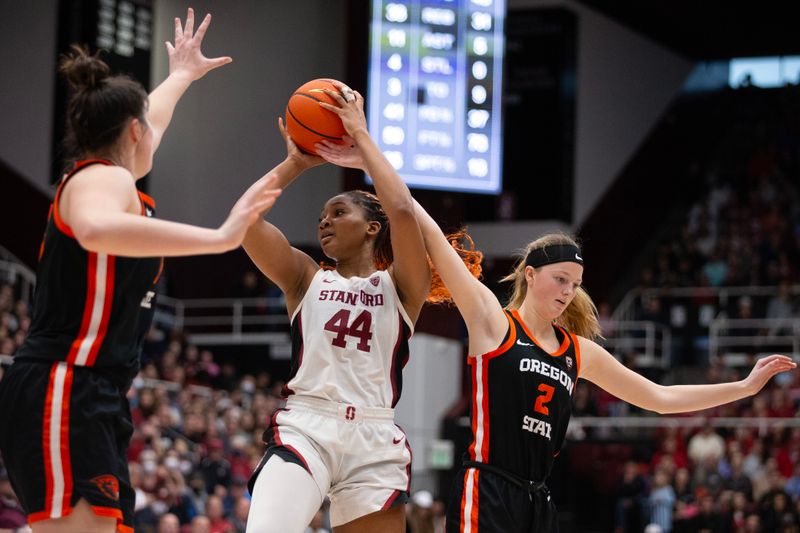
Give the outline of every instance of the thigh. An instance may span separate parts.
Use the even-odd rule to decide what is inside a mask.
[[[56,519],[48,519],[34,523],[31,527],[32,533],[114,533],[118,532],[116,520],[112,518],[97,516],[86,501],[81,498],[76,504],[69,515],[65,517]]]
[[[378,511],[354,520],[342,525],[333,527],[333,533],[404,533],[406,530],[406,521],[405,506],[399,506],[385,510]]]
[[[404,508],[408,500],[410,486],[411,452],[401,430],[392,424],[376,423],[352,427],[350,438],[352,452],[344,454],[338,476],[334,480],[330,494],[331,502],[330,514],[332,526],[337,527],[378,512],[390,510],[396,507]]]
[[[250,508],[247,523],[247,532],[262,533],[302,533],[311,521],[314,515],[322,505],[324,494],[319,491],[316,483],[309,472],[294,462],[288,462],[274,453],[266,462],[254,483]]]

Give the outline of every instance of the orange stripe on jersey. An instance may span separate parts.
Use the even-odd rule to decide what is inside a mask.
[[[111,312],[114,291],[115,269],[115,256],[107,256],[107,267],[105,283],[105,293],[102,308],[101,322],[87,358],[86,366],[93,366],[106,335]]]
[[[478,533],[479,488],[479,479],[480,471],[474,468],[468,468],[465,474],[463,495],[462,493],[460,520],[459,529],[460,533]]]
[[[32,516],[31,521],[59,518],[68,515],[71,509],[70,504],[73,488],[69,442],[69,406],[73,375],[72,366],[64,362],[56,362],[51,368],[46,397],[43,425],[43,454],[45,474],[45,495],[44,510]]]
[[[134,529],[132,527],[126,526],[122,524],[118,524],[117,527],[117,532],[120,533],[134,533]]]
[[[516,327],[513,320],[510,317],[507,312],[504,312],[509,323],[509,332],[506,341],[497,348],[482,355],[483,358],[488,359],[501,355],[510,349],[513,345],[517,336],[516,331]],[[475,357],[470,357],[467,362],[471,365]]]
[[[59,208],[59,204],[60,196],[64,187],[71,177],[80,170],[88,166],[95,164],[101,164],[113,167],[113,163],[107,160],[99,159],[91,159],[77,162],[72,170],[61,181],[56,192],[52,207],[52,211],[56,227],[63,233],[69,237],[75,238],[74,232],[63,220],[60,215]]]
[[[152,284],[154,285],[157,283],[161,276],[163,272],[164,268],[164,260],[163,256],[160,260],[159,269],[156,275],[153,280]]]
[[[40,247],[38,259],[41,260],[44,250],[47,233],[47,229],[45,229],[42,239]],[[53,203],[51,203],[48,214],[47,220],[49,221],[53,216],[54,207]]]
[[[154,199],[148,195],[140,191],[137,191],[140,199],[143,204],[142,206],[142,210],[141,214],[145,214],[144,204],[148,206],[152,209],[156,209],[156,203]]]
[[[88,256],[87,289],[82,322],[78,337],[73,342],[67,360],[71,364],[90,366],[94,363],[105,336],[112,305],[114,287],[115,257],[104,254],[89,252]]]
[[[123,517],[121,509],[116,508],[96,506],[90,506],[95,515],[102,517],[108,517],[115,518],[121,521]]]
[[[566,351],[570,344],[570,336],[561,328],[557,326],[564,336],[562,343],[556,351],[552,353],[548,352],[538,341],[534,335],[530,331],[525,323],[519,314],[518,310],[510,311],[513,315],[520,323],[527,336],[540,348],[553,357],[561,356]]]
[[[580,344],[576,334],[570,333],[571,338],[575,348],[576,368],[576,377],[579,377],[581,364]]]
[[[65,179],[58,188],[53,203],[52,211],[56,227],[64,234],[71,238],[75,238],[75,235],[71,228],[62,220],[58,206],[62,190],[67,181]]]
[[[55,375],[58,364],[54,363],[51,368],[44,408],[43,424],[42,445],[46,483],[45,490],[45,510],[30,517],[31,521],[50,518],[50,510],[52,506],[54,488],[53,479],[53,468],[50,451],[51,443],[51,423],[53,407],[53,398]],[[44,516],[39,517],[40,514]]]
[[[60,445],[61,463],[64,474],[64,493],[62,503],[62,509],[70,509],[73,489],[73,483],[71,463],[69,426],[71,390],[73,381],[74,371],[72,367],[68,366],[64,382],[64,389],[62,405],[62,409],[60,433]]]

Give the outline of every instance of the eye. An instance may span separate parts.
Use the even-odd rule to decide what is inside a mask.
[[[341,209],[337,209],[335,212],[335,213],[336,216],[340,216],[344,214],[345,212],[345,211]]]

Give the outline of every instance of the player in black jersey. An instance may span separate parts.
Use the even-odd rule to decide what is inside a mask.
[[[200,48],[211,17],[207,16],[194,33],[194,13],[189,9],[185,25],[175,20],[175,44],[167,43],[170,63],[170,76],[148,96],[139,83],[123,76],[111,76],[107,65],[78,46],[59,65],[73,90],[68,106],[68,130],[77,163],[60,182],[51,209],[40,256],[30,332],[0,384],[0,448],[11,482],[35,532],[132,532],[134,493],[129,481],[126,450],[133,430],[126,394],[137,368],[141,344],[152,317],[153,289],[161,269],[161,257],[227,251],[239,246],[248,227],[273,204],[280,191],[271,188],[276,178],[267,175],[241,197],[220,229],[209,229],[153,219],[153,201],[136,190],[135,182],[151,170],[153,153],[170,121],[177,101],[191,83],[213,69],[231,61],[229,57],[205,58]]]
[[[774,374],[797,367],[790,358],[775,354],[758,361],[746,380],[722,384],[661,386],[628,369],[592,339],[600,334],[595,306],[581,285],[583,266],[582,252],[573,239],[563,234],[550,234],[530,243],[512,273],[503,280],[514,282],[512,298],[504,310],[495,295],[468,271],[461,257],[428,214],[417,204],[417,214],[430,256],[467,325],[472,376],[472,425],[474,438],[450,499],[447,515],[447,531],[477,533],[549,532],[558,530],[557,514],[545,483],[562,444],[570,416],[572,392],[578,377],[585,378],[625,401],[662,414],[701,410],[756,394]]]

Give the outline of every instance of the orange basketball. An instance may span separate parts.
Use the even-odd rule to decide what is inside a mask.
[[[285,111],[287,132],[300,149],[307,153],[316,154],[314,145],[322,140],[341,142],[346,131],[338,115],[320,106],[318,102],[325,102],[334,105],[338,104],[321,89],[328,89],[338,92],[331,79],[315,79],[304,84],[295,91],[290,98]]]

